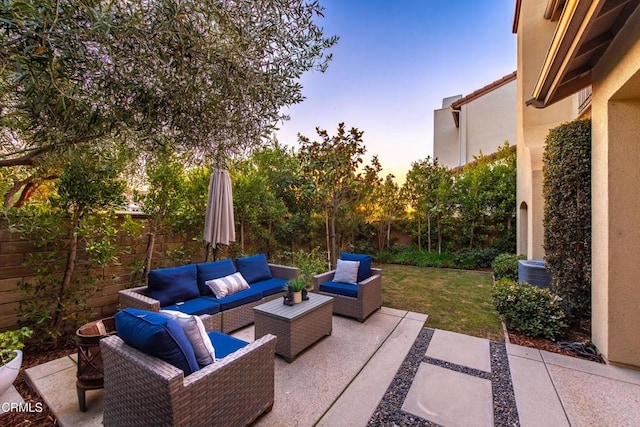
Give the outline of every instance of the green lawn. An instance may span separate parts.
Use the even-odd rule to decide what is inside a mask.
[[[417,267],[385,264],[381,266],[383,274],[383,290],[384,306],[426,314],[429,316],[426,323],[427,327],[446,330],[503,342],[504,337],[499,316],[491,302],[492,273],[473,271]]]

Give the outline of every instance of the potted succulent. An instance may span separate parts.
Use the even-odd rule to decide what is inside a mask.
[[[13,383],[19,372],[22,362],[22,349],[24,346],[23,339],[32,336],[32,330],[26,327],[16,330],[12,330],[4,332],[0,332],[0,396],[4,394]]]

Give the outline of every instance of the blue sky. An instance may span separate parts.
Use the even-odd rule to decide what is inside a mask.
[[[286,110],[292,119],[280,124],[277,138],[283,144],[293,146],[297,143],[297,133],[317,140],[316,125],[334,135],[339,122],[344,121],[348,128],[355,127],[364,132],[363,138],[367,151],[367,163],[371,156],[377,154],[386,173],[393,173],[400,183],[413,162],[432,154],[433,134],[433,111],[441,107],[443,98],[459,94],[466,95],[516,70],[516,37],[511,31],[515,0],[320,0],[326,18],[317,21],[327,35],[338,35],[341,39],[332,50],[333,60],[325,73],[311,72],[304,75],[301,80],[305,101]]]

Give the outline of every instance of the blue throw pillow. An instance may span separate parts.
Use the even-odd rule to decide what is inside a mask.
[[[217,261],[197,264],[197,281],[200,295],[212,295],[212,290],[204,283],[207,281],[224,277],[234,274],[237,271],[231,259],[225,259]]]
[[[340,259],[344,260],[353,261],[359,261],[360,265],[358,269],[357,280],[358,282],[362,282],[371,276],[372,259],[371,255],[349,253],[345,252],[341,252]]]
[[[272,276],[265,254],[257,254],[257,255],[239,258],[236,261],[236,263],[238,270],[249,284],[264,280],[271,279]]]
[[[183,266],[172,268],[159,269],[150,271],[148,277],[148,284],[147,295],[150,297],[159,301],[161,307],[167,306],[175,303],[189,300],[200,296],[197,281],[197,272],[195,263]]]
[[[160,313],[131,308],[127,308],[117,313],[115,319],[117,334],[125,343],[145,353],[163,360],[182,370],[186,376],[200,369],[199,368],[193,348],[180,324],[172,319]]]

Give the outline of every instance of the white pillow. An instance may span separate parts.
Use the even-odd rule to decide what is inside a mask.
[[[234,274],[220,278],[207,281],[205,283],[212,291],[215,294],[216,298],[222,298],[228,295],[231,295],[242,290],[249,289],[249,285],[239,271]]]
[[[357,275],[360,261],[352,261],[337,259],[336,271],[334,275],[333,281],[337,282],[355,284],[357,283]]]
[[[171,318],[181,325],[187,337],[193,348],[198,363],[200,367],[208,365],[215,361],[215,351],[210,339],[206,331],[203,323],[199,316],[186,314],[178,311],[168,310],[161,310],[160,313]]]

